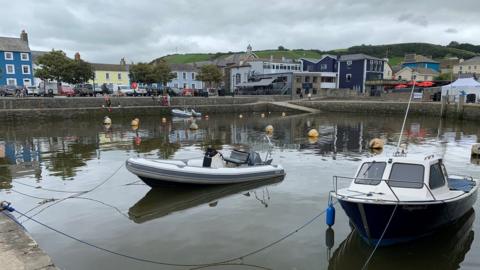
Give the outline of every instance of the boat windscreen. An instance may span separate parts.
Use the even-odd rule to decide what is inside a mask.
[[[366,162],[364,163],[363,163],[361,168],[355,180],[355,184],[377,185],[381,182],[386,165],[386,162]]]
[[[399,163],[394,163],[392,166],[389,179],[389,184],[391,187],[414,188],[422,188],[424,180],[424,165],[415,164]]]

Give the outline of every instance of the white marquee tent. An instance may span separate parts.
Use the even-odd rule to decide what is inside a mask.
[[[476,100],[480,99],[480,83],[475,80],[476,79],[469,77],[471,78],[460,78],[448,85],[442,86],[442,97],[448,96],[450,100],[455,100],[455,101],[459,100],[459,96],[465,96],[471,94],[475,94]]]

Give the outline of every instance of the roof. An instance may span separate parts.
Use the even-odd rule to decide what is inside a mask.
[[[467,65],[476,64],[480,64],[480,56],[476,56],[472,58],[471,58],[460,63],[459,65]]]
[[[319,59],[307,58],[300,58],[300,60],[305,60],[315,64],[318,63],[324,59],[328,57],[335,59],[337,59],[337,56],[333,55],[324,54],[326,55],[321,55],[323,56]]]
[[[24,52],[30,52],[30,47],[29,49],[28,43],[19,38],[1,37],[0,38],[0,51]]]
[[[406,55],[404,61],[404,63],[440,63],[429,58],[422,55],[410,54],[412,55]]]
[[[377,60],[384,61],[384,59],[382,59],[371,56],[365,54],[359,53],[360,54],[355,54],[341,55],[339,61],[349,61],[366,59],[373,60]]]
[[[197,71],[198,69],[197,67],[191,64],[169,64],[170,69],[173,71],[185,71],[189,72],[193,71]]]
[[[105,71],[127,71],[127,67],[126,65],[114,64],[93,63],[91,64],[94,70]]]

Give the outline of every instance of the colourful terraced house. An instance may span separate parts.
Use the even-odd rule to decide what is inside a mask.
[[[28,43],[28,34],[23,30],[20,35],[20,38],[6,37],[0,37],[0,86],[4,85],[27,86],[31,86],[33,82],[32,55]]]
[[[106,84],[109,85],[129,85],[130,83],[128,66],[124,58],[122,58],[119,64],[110,64],[92,63],[93,68],[95,73],[95,84],[98,85]],[[90,81],[91,84],[94,81]]]

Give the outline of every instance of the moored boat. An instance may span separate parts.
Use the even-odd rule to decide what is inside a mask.
[[[336,188],[340,179],[351,179],[349,187],[334,190],[332,194],[339,202],[353,225],[364,240],[373,245],[388,245],[411,240],[431,234],[445,226],[454,222],[470,210],[476,200],[479,181],[470,177],[456,176],[449,176],[441,158],[432,155],[425,157],[408,157],[403,155],[391,157],[374,157],[363,160],[354,178],[334,176],[334,184]]]
[[[193,110],[183,109],[184,110],[178,109],[172,109],[171,112],[173,116],[182,117],[200,117],[203,115],[199,112],[196,112],[196,111],[192,109]]]
[[[206,185],[242,183],[243,182],[262,180],[285,175],[283,167],[279,165],[271,165],[272,159],[262,160],[257,152],[245,152],[237,150],[233,150],[229,157],[225,157],[212,149],[208,149],[203,160],[202,158],[183,160],[165,160],[157,159],[129,158],[126,162],[126,166],[129,171],[136,175],[148,185],[153,187],[170,182],[184,184],[201,184]]]

